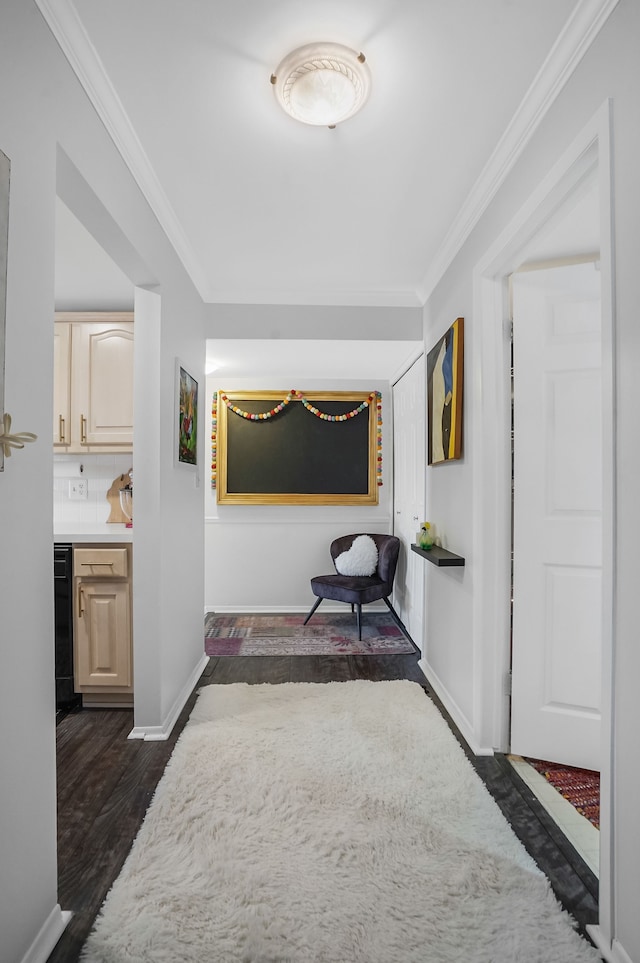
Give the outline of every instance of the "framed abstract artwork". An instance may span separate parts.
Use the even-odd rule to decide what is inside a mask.
[[[427,356],[428,441],[428,465],[434,465],[461,458],[462,454],[462,443],[464,324],[464,318],[457,318],[451,326],[429,352]]]
[[[198,462],[197,455],[198,420],[198,384],[182,363],[176,358],[176,435],[174,464],[196,470]]]

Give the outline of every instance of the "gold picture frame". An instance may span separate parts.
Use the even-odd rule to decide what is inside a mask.
[[[217,501],[221,504],[373,505],[378,503],[377,458],[377,407],[371,400],[372,393],[353,391],[317,391],[299,392],[287,403],[280,407],[290,391],[228,391],[218,390],[217,414]],[[340,422],[337,418],[362,406],[359,413]],[[251,413],[262,414],[264,418],[245,417]],[[320,411],[330,413],[327,420],[319,416]]]

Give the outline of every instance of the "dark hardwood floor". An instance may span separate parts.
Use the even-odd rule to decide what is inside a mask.
[[[47,963],[75,963],[106,893],[119,873],[143,819],[152,795],[196,699],[194,690],[167,742],[128,741],[127,736],[134,724],[131,710],[82,710],[61,716],[57,726],[59,904],[74,915]],[[576,919],[583,934],[585,924],[597,922],[597,880],[503,756],[476,758],[469,753],[454,726],[448,721],[470,759],[517,834],[549,879],[561,903]],[[322,683],[328,681],[410,679],[429,689],[417,662],[417,655],[363,656],[224,657],[210,659],[196,689],[205,684],[309,682]],[[447,716],[435,695],[429,693],[441,710]]]

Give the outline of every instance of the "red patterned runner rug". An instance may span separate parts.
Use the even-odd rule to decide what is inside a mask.
[[[210,613],[205,617],[205,652],[209,657],[246,655],[271,656],[302,655],[377,655],[412,654],[418,652],[413,644],[401,631],[388,612],[362,612],[362,639],[358,640],[356,617],[347,610],[345,613],[316,613],[307,625],[303,624],[307,613],[262,615],[242,614],[230,615]]]
[[[566,799],[599,830],[600,800],[600,772],[570,767],[551,762],[527,758],[526,761],[534,768]]]

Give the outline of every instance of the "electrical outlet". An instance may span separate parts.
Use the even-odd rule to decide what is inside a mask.
[[[87,499],[88,495],[88,484],[86,479],[73,479],[69,481],[69,489],[68,496],[70,500],[80,500]]]

